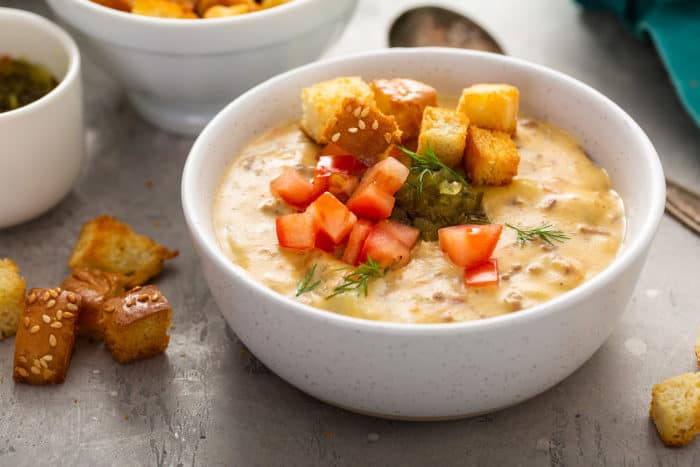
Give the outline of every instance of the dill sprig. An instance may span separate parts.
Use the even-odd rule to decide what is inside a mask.
[[[303,280],[297,285],[296,294],[295,296],[298,297],[304,293],[309,292],[313,290],[320,285],[321,282],[320,279],[315,281],[316,282],[311,283],[315,274],[317,264],[314,264],[307,272]]]
[[[445,169],[461,183],[468,186],[469,184],[463,175],[443,163],[428,144],[426,150],[421,154],[411,151],[403,146],[399,146],[400,150],[412,159],[412,163],[410,170],[418,173],[418,193],[422,195],[423,179],[425,175],[431,172],[436,172]]]
[[[381,265],[368,256],[366,262],[360,264],[354,268],[344,268],[340,269],[349,271],[343,278],[343,283],[337,286],[333,289],[333,293],[325,298],[329,299],[341,294],[355,291],[358,296],[363,295],[366,297],[368,293],[368,284],[371,279],[384,277],[388,271],[390,267],[382,268]]]
[[[506,222],[505,226],[515,230],[517,234],[517,241],[522,247],[528,242],[533,241],[538,238],[545,243],[553,246],[555,242],[563,242],[566,240],[570,239],[570,236],[560,230],[554,228],[553,224],[549,223],[545,223],[533,229],[521,229]]]

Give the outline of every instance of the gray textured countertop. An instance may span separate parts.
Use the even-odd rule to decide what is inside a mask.
[[[666,377],[695,369],[692,349],[700,319],[697,309],[700,239],[666,216],[635,294],[620,325],[599,352],[571,377],[547,392],[514,408],[472,419],[437,423],[402,423],[364,417],[325,405],[292,388],[253,360],[225,324],[205,285],[185,228],[179,200],[180,171],[193,140],[164,133],[143,122],[130,107],[117,84],[86,60],[84,66],[87,113],[88,161],[75,191],[49,214],[20,227],[0,231],[0,257],[9,256],[18,263],[30,286],[56,285],[66,273],[66,263],[82,222],[102,213],[112,213],[181,253],[157,281],[174,305],[175,328],[167,355],[124,366],[115,363],[101,344],[79,341],[66,384],[54,387],[15,386],[11,379],[13,340],[0,341],[0,465],[395,465],[700,465],[700,440],[683,449],[667,449],[661,444],[647,416],[650,386]],[[572,2],[560,0],[504,1],[450,1],[495,32],[509,53],[559,69],[599,89],[627,110],[645,129],[656,146],[668,175],[690,186],[700,188],[700,133],[679,105],[652,46],[634,41],[610,15],[581,12]],[[409,1],[362,1],[352,24],[329,54],[335,55],[385,46],[388,24]],[[48,12],[39,0],[0,0],[0,5]]]

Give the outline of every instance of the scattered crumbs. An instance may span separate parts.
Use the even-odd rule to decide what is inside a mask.
[[[333,432],[329,431],[324,431],[323,434],[324,437],[329,438],[333,436]]]
[[[645,292],[646,296],[650,298],[654,298],[658,296],[659,294],[659,290],[655,289],[647,289]]]
[[[128,415],[126,415],[122,418],[125,420],[129,420],[129,419]]]
[[[117,391],[111,391],[109,394],[110,396],[115,397],[118,395]]]
[[[145,186],[149,189],[153,188],[154,184],[152,180],[148,179],[145,183]]]
[[[79,400],[78,399],[74,399],[73,402],[74,404],[78,404]]]
[[[638,338],[634,337],[626,340],[624,345],[629,352],[636,356],[640,356],[646,353],[647,349],[646,343],[642,340]]]
[[[577,419],[581,417],[581,414],[580,413],[576,413],[575,415],[575,419],[576,417]]]
[[[379,434],[375,433],[368,433],[367,438],[368,442],[372,443],[378,441],[380,437]]]
[[[99,374],[100,374],[100,370],[98,369],[96,369],[91,372],[96,375]]]
[[[182,356],[183,358],[186,357],[186,353],[182,352],[179,354],[181,358]]]

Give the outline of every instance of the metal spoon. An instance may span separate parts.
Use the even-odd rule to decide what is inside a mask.
[[[394,21],[389,32],[389,47],[410,47],[433,46],[465,48],[505,54],[503,49],[491,34],[474,21],[456,12],[439,7],[431,6],[426,6],[407,10]],[[700,196],[666,178],[667,189],[666,200],[666,211],[694,232],[700,235]]]

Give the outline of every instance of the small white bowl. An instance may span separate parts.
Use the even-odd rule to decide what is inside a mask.
[[[41,16],[14,9],[0,8],[0,55],[9,55],[14,58],[23,58],[46,67],[60,83],[56,88],[38,100],[20,108],[0,114],[0,139],[2,147],[0,151],[0,228],[16,225],[38,216],[59,202],[71,189],[79,174],[84,155],[84,132],[80,67],[80,57],[77,46],[66,32]]]
[[[185,166],[182,183],[182,206],[206,280],[223,314],[234,331],[259,359],[288,382],[319,399],[359,412],[393,418],[424,419],[454,418],[497,410],[533,397],[561,381],[584,363],[601,346],[619,320],[632,293],[664,209],[665,186],[662,168],[654,148],[642,130],[621,108],[595,90],[567,76],[544,67],[510,57],[451,49],[392,49],[316,63],[287,73],[256,87],[233,102],[214,119],[195,142]],[[280,122],[300,117],[300,89],[316,82],[343,75],[361,75],[367,80],[380,77],[406,77],[425,81],[444,93],[457,95],[465,85],[476,82],[508,82],[520,88],[522,113],[550,121],[576,135],[595,162],[607,170],[626,207],[627,234],[619,255],[608,268],[579,287],[540,306],[480,321],[445,324],[404,324],[363,320],[312,308],[282,296],[252,279],[248,273],[221,253],[212,223],[212,207],[217,187],[228,163],[248,142]]]
[[[122,12],[99,5],[89,0],[46,0],[56,15],[77,31],[81,49],[125,86],[129,99],[145,119],[166,129],[185,134],[196,135],[215,114],[234,98],[255,85],[279,73],[314,60],[337,39],[352,15],[358,0],[296,0],[268,10],[228,18],[187,20],[154,18]]]

